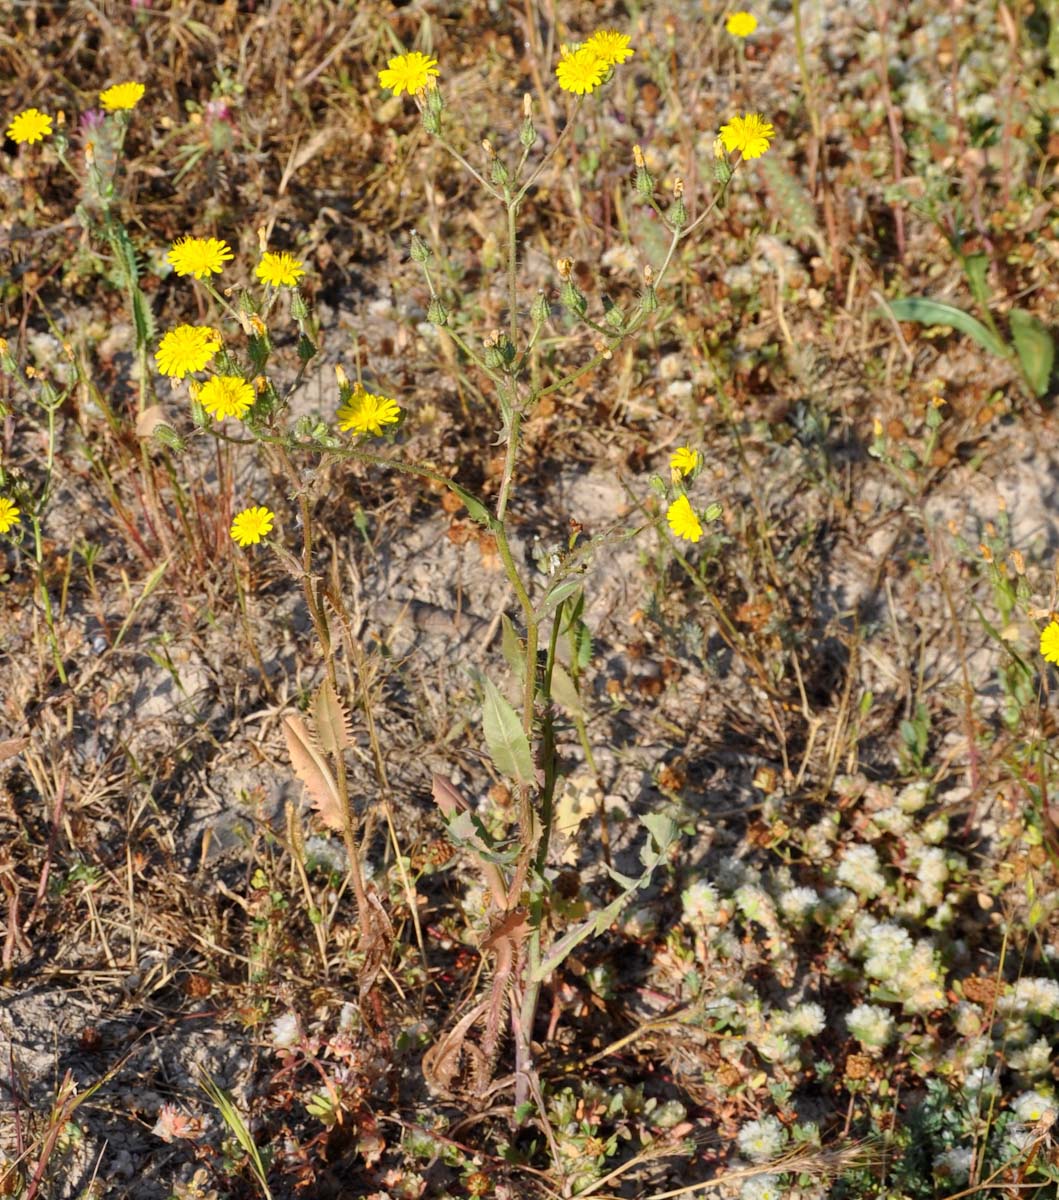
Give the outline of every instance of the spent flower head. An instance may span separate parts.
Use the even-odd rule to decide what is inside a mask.
[[[699,541],[703,532],[703,528],[697,515],[693,509],[686,495],[681,495],[668,506],[667,513],[667,519],[674,536],[695,543]]]
[[[399,419],[401,411],[395,400],[358,389],[340,407],[337,414],[340,430],[360,435],[381,435],[384,426],[396,424]]]
[[[10,498],[0,496],[0,533],[6,533],[16,525],[20,523],[20,510]]]
[[[190,373],[204,369],[222,345],[217,334],[212,328],[192,326],[184,324],[168,332],[162,338],[155,356],[160,374],[180,379]]]
[[[758,23],[757,19],[752,13],[745,11],[737,11],[730,14],[725,23],[725,28],[728,33],[741,39],[749,36],[756,30]]]
[[[743,160],[758,158],[768,150],[775,135],[774,127],[759,114],[749,113],[744,116],[735,116],[720,129],[720,138],[727,152],[739,151]]]
[[[241,377],[229,375],[213,376],[198,389],[197,396],[198,401],[209,415],[220,421],[228,417],[243,418],[252,406],[256,398],[253,386]]]
[[[99,94],[99,100],[103,108],[108,112],[133,110],[145,93],[145,86],[138,82],[126,82],[109,87]]]
[[[188,237],[177,240],[165,257],[177,274],[181,276],[191,275],[199,279],[207,278],[211,274],[221,272],[226,261],[234,257],[230,248],[225,241],[214,238]]]
[[[52,117],[33,107],[20,112],[12,119],[6,131],[8,137],[15,142],[21,144],[26,143],[31,144],[41,140],[52,133]]]
[[[635,53],[630,46],[630,37],[613,30],[599,30],[591,35],[584,44],[585,48],[592,50],[606,66],[619,65],[623,63]]]
[[[258,543],[271,532],[275,515],[265,506],[255,506],[243,510],[234,517],[230,532],[231,536],[239,545],[244,547]]]
[[[607,73],[608,65],[595,50],[585,44],[574,48],[563,47],[556,73],[560,88],[576,95],[587,95],[592,93],[602,82]]]
[[[305,273],[303,262],[286,252],[265,252],[255,270],[255,274],[259,280],[274,287],[288,286],[293,288]]]
[[[398,97],[404,90],[410,95],[418,94],[426,88],[431,77],[438,77],[437,59],[418,52],[412,52],[389,59],[387,68],[378,72],[378,81],[381,86],[392,91]]]
[[[1039,647],[1041,655],[1049,662],[1059,665],[1059,621],[1053,620],[1041,631]]]

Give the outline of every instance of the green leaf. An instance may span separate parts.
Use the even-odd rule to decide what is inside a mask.
[[[1032,314],[1024,310],[1014,309],[1008,314],[1012,338],[1027,382],[1037,397],[1047,394],[1054,363],[1055,348],[1053,338],[1047,327]]]
[[[988,282],[989,258],[984,252],[967,256],[963,258],[963,266],[968,279],[972,294],[977,302],[985,309],[989,309],[990,293]]]
[[[1003,342],[984,325],[969,313],[948,304],[920,297],[893,300],[888,304],[894,318],[900,321],[912,321],[931,326],[948,326],[967,334],[986,350],[1001,358],[1009,358],[1010,352]]]
[[[494,518],[484,505],[471,493],[459,485],[451,481],[446,481],[446,485],[461,501],[465,506],[471,518],[486,528],[492,529],[494,524]]]
[[[568,672],[559,662],[555,662],[552,669],[551,688],[551,697],[575,718],[584,719],[584,713],[577,687]]]
[[[555,608],[561,603],[580,589],[583,581],[579,576],[559,581],[547,593],[538,608],[537,614],[538,620],[542,620]]]
[[[522,784],[531,784],[534,780],[533,762],[529,742],[516,711],[488,678],[483,678],[483,728],[488,749],[495,765],[502,774]]]

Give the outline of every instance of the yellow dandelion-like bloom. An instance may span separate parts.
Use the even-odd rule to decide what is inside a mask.
[[[667,508],[667,519],[670,527],[675,536],[696,544],[703,534],[703,528],[686,495],[681,495]]]
[[[183,324],[166,333],[162,338],[155,356],[159,371],[164,375],[180,379],[192,372],[202,370],[221,347],[220,339],[213,329]]]
[[[1059,621],[1053,620],[1045,627],[1040,636],[1040,652],[1046,661],[1059,665]]]
[[[556,73],[560,88],[576,95],[590,95],[602,82],[607,72],[607,65],[597,52],[585,44],[573,49],[564,49]]]
[[[202,406],[210,416],[220,420],[230,417],[243,418],[256,400],[253,386],[239,376],[222,375],[212,377],[198,389],[197,397]]]
[[[629,46],[630,37],[616,31],[600,30],[590,36],[585,43],[585,48],[592,50],[604,64],[608,66],[622,64],[636,52]]]
[[[13,501],[5,497],[0,497],[0,533],[6,533],[20,522],[20,510]]]
[[[700,460],[699,453],[687,446],[680,446],[672,455],[670,459],[670,469],[676,475],[687,477],[698,467]]]
[[[771,139],[775,136],[774,127],[759,114],[749,113],[742,117],[737,116],[720,128],[720,136],[726,150],[730,153],[735,150],[740,151],[743,160],[753,159],[762,156],[769,148]]]
[[[273,529],[274,515],[266,506],[255,506],[243,510],[235,516],[230,531],[231,537],[242,547],[257,544]]]
[[[300,278],[305,273],[302,261],[285,252],[276,253],[266,252],[255,269],[256,276],[263,282],[275,287],[297,285]]]
[[[14,117],[6,131],[7,136],[19,144],[27,143],[31,144],[41,140],[52,133],[52,117],[34,107],[25,110]]]
[[[746,11],[736,11],[729,15],[725,24],[726,31],[733,36],[740,38],[746,38],[755,32],[758,24],[757,18],[751,13]]]
[[[358,390],[338,410],[337,415],[340,430],[360,435],[381,435],[384,426],[395,424],[399,419],[401,410],[393,399]]]
[[[234,257],[230,248],[225,241],[214,238],[185,237],[177,241],[166,255],[166,259],[180,276],[191,275],[199,279],[205,278],[214,273],[220,273],[223,269],[224,263]]]
[[[124,111],[134,109],[145,93],[145,86],[138,82],[124,82],[110,87],[99,94],[99,100],[103,108],[109,112]]]
[[[438,77],[437,59],[418,52],[413,52],[388,59],[388,68],[378,72],[379,85],[390,90],[396,97],[404,90],[411,96],[427,88],[430,77]]]

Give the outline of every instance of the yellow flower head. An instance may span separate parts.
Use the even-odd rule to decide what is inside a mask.
[[[230,531],[231,537],[242,547],[259,543],[273,529],[274,514],[265,506],[255,506],[243,510],[235,516]]]
[[[746,38],[755,32],[758,24],[757,18],[748,11],[736,11],[729,15],[725,24],[726,31],[733,36],[740,38]]]
[[[699,466],[700,456],[698,452],[687,446],[680,446],[672,455],[670,459],[670,468],[675,476],[688,476]]]
[[[99,94],[99,99],[102,106],[107,112],[113,112],[134,109],[145,93],[145,86],[138,82],[124,82],[110,87]]]
[[[396,97],[404,90],[410,95],[418,93],[426,88],[431,77],[438,77],[437,59],[418,52],[413,52],[388,59],[388,68],[378,72],[379,85],[390,90]]]
[[[6,533],[20,522],[20,509],[9,499],[5,497],[0,497],[0,533]]]
[[[1040,652],[1046,661],[1059,665],[1059,621],[1053,620],[1044,628],[1040,636]]]
[[[263,282],[275,287],[297,285],[300,278],[305,273],[302,261],[285,252],[276,253],[266,252],[255,269],[256,276]]]
[[[619,65],[634,55],[634,50],[629,46],[630,37],[616,31],[600,30],[590,36],[585,43],[585,47],[593,51],[606,66]]]
[[[740,151],[743,160],[753,159],[762,156],[769,148],[771,139],[775,136],[774,127],[759,114],[749,113],[742,117],[736,116],[720,128],[720,137],[726,150],[730,153],[735,150]]]
[[[226,261],[234,257],[230,248],[226,242],[215,238],[185,237],[177,241],[166,255],[166,259],[180,276],[191,275],[199,279],[205,278],[214,273],[220,273]]]
[[[190,373],[203,369],[211,360],[221,345],[218,335],[210,328],[193,326],[184,324],[166,333],[161,340],[156,356],[156,363],[161,374],[179,379]]]
[[[384,426],[394,424],[399,420],[401,410],[394,400],[358,389],[338,410],[339,429],[359,435],[381,435]]]
[[[679,538],[695,543],[701,538],[703,530],[700,520],[692,508],[686,495],[681,495],[667,508],[667,519],[672,532]]]
[[[199,402],[209,415],[219,420],[232,416],[240,419],[244,417],[255,401],[255,394],[253,386],[239,376],[223,375],[212,377],[199,388],[197,397]]]
[[[29,108],[18,114],[13,118],[6,132],[7,136],[17,143],[33,143],[41,140],[52,133],[52,117],[35,108]]]
[[[570,49],[564,47],[556,72],[560,88],[576,95],[590,95],[602,82],[607,72],[607,65],[595,50],[586,45]]]

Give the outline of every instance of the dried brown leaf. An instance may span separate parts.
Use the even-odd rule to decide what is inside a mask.
[[[295,774],[304,784],[312,802],[326,826],[337,831],[343,831],[345,822],[342,801],[333,775],[322,753],[315,744],[307,727],[299,716],[290,716],[284,719],[284,730],[288,751]]]
[[[351,744],[351,732],[349,722],[349,715],[340,701],[330,680],[325,679],[317,691],[313,706],[314,725],[320,746],[325,752],[336,756]]]

